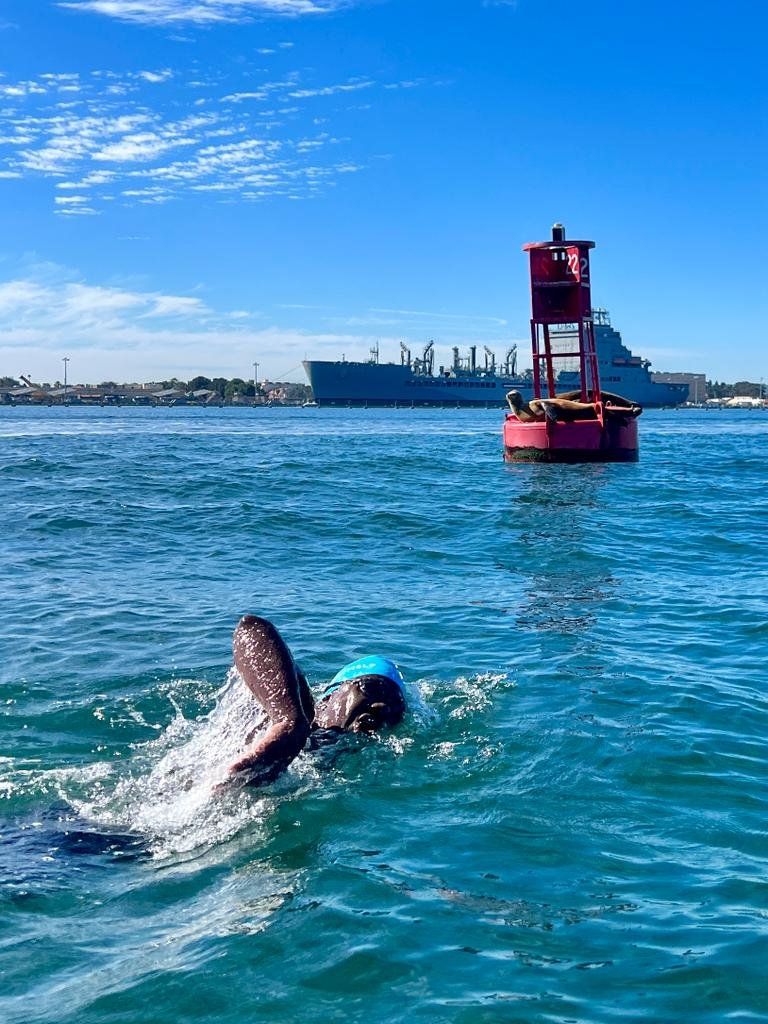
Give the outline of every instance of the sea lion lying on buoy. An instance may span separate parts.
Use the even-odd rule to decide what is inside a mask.
[[[585,403],[567,398],[558,397],[546,399],[533,399],[526,403],[519,391],[511,390],[506,397],[511,409],[522,422],[539,421],[546,419],[551,422],[571,422],[577,420],[596,419],[596,407],[594,403]]]
[[[581,392],[575,391],[547,399],[533,399],[526,403],[519,391],[512,390],[506,395],[509,406],[521,422],[528,422],[546,420],[553,423],[595,419],[597,414],[596,405],[592,402],[584,402],[577,400]],[[628,417],[637,417],[642,411],[642,407],[620,396],[607,392],[602,392],[603,410],[605,416]]]
[[[620,415],[626,417],[635,418],[642,413],[643,407],[631,400],[613,393],[605,391],[601,391],[601,398],[604,405],[604,412],[613,415]],[[581,391],[571,391],[555,397],[562,399],[576,400],[580,398]],[[593,393],[587,392],[590,396]]]

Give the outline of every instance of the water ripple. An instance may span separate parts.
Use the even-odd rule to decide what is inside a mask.
[[[445,1024],[620,1020],[712,1022],[768,1020],[764,949],[768,930],[765,642],[768,636],[764,463],[768,418],[755,413],[645,413],[641,422],[642,461],[632,466],[504,466],[497,412],[101,409],[0,409],[4,511],[0,715],[0,948],[4,971],[0,1012],[11,1024],[104,1024],[172,1017],[181,1020],[421,1021]],[[232,627],[245,610],[269,614],[284,631],[311,682],[320,685],[349,657],[379,649],[399,661],[411,685],[409,721],[388,738],[303,755],[279,783],[262,792],[223,797],[213,787],[261,716],[230,668]]]

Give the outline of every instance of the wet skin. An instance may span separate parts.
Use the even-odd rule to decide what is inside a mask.
[[[367,675],[347,681],[315,704],[306,679],[296,665],[285,642],[274,625],[264,618],[248,615],[239,622],[232,639],[235,665],[244,681],[269,716],[269,728],[229,770],[234,779],[252,784],[263,784],[276,778],[301,751],[314,730],[343,733],[372,733],[397,724],[405,714],[405,702],[399,685],[385,676]]]
[[[529,403],[524,401],[520,392],[513,390],[507,394],[507,401],[513,411],[522,422],[526,422],[547,419],[553,422],[562,421],[568,422],[579,419],[594,419],[596,415],[596,406],[592,403],[585,403],[563,398],[541,399],[531,399]]]
[[[571,392],[549,399],[533,399],[526,403],[518,390],[511,390],[506,397],[509,406],[521,422],[540,421],[547,418],[550,422],[571,422],[577,420],[592,419],[596,418],[596,406],[592,403],[586,403],[576,400],[581,392]],[[604,415],[622,418],[630,417],[635,419],[642,411],[642,407],[622,397],[609,392],[601,392]]]

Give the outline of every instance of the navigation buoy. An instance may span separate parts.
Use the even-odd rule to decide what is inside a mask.
[[[601,391],[595,342],[591,301],[589,252],[595,242],[566,240],[563,225],[554,224],[551,241],[528,243],[522,248],[529,253],[532,308],[531,326],[534,398],[526,403],[517,391],[508,392],[507,400],[510,407],[503,426],[504,456],[507,461],[585,462],[590,461],[637,461],[639,452],[637,418],[643,410],[640,406],[620,396]],[[578,370],[581,389],[563,394],[556,393],[557,374],[562,370]]]

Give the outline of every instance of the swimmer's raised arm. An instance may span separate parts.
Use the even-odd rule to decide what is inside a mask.
[[[234,662],[242,678],[269,716],[270,725],[265,735],[229,768],[231,773],[246,773],[246,782],[261,783],[272,781],[291,763],[303,748],[309,735],[314,706],[306,681],[295,664],[288,648],[277,630],[268,620],[247,614],[238,624],[233,637]]]

